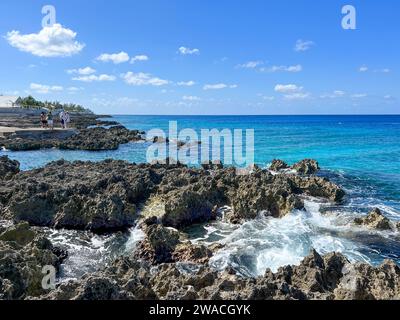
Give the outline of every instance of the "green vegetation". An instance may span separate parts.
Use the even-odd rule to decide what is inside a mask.
[[[19,97],[16,103],[22,107],[23,108],[32,108],[36,109],[45,108],[51,111],[55,110],[64,109],[65,111],[72,112],[77,112],[94,113],[89,109],[83,107],[83,106],[71,103],[65,103],[63,104],[57,101],[52,102],[50,101],[46,101],[42,102],[37,100],[31,96],[30,96],[23,98]]]

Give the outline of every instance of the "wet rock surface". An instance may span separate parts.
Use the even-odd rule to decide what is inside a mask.
[[[305,159],[298,162],[290,166],[285,162],[279,159],[274,159],[271,163],[269,167],[269,169],[275,172],[286,171],[290,169],[291,169],[302,175],[313,175],[317,173],[320,169],[319,165],[317,161],[313,159]]]
[[[269,169],[273,171],[279,171],[284,169],[288,169],[289,167],[286,162],[283,161],[279,159],[274,159],[271,163]]]
[[[46,293],[42,286],[42,280],[44,276],[42,270],[44,266],[52,266],[57,270],[62,262],[66,257],[67,253],[60,249],[53,246],[49,240],[44,237],[38,232],[30,228],[27,223],[21,223],[0,231],[0,299],[23,299],[29,296],[38,296]]]
[[[183,271],[177,264],[171,263],[151,267],[149,263],[128,257],[119,258],[108,267],[101,271],[85,276],[80,280],[62,284],[55,290],[46,295],[42,295],[41,299],[86,299],[90,300],[107,299],[170,299],[174,300],[197,299],[215,299],[234,300],[241,299],[272,300],[295,300],[318,299],[323,300],[342,299],[400,299],[400,269],[392,262],[386,261],[380,266],[375,268],[365,264],[351,264],[341,253],[331,253],[321,257],[316,251],[312,251],[298,266],[286,266],[279,269],[276,273],[266,270],[265,275],[257,278],[243,278],[234,274],[229,270],[218,272],[204,266],[200,266],[191,272]]]
[[[312,159],[305,159],[293,165],[292,168],[298,172],[298,173],[306,175],[314,174],[318,172],[320,168],[319,169],[319,165],[317,161]]]
[[[228,204],[233,209],[225,218],[229,221],[236,223],[255,218],[260,212],[275,217],[280,217],[295,209],[303,209],[303,203],[301,197],[306,195],[326,198],[335,201],[340,201],[344,195],[343,189],[323,178],[314,176],[308,177],[293,175],[273,175],[267,170],[258,169],[248,175],[237,175],[234,168],[217,168],[210,170],[191,168],[181,165],[142,164],[137,165],[122,161],[110,160],[95,163],[91,162],[69,162],[61,160],[49,164],[42,168],[18,173],[0,185],[0,218],[17,221],[27,221],[33,225],[72,229],[84,229],[96,232],[105,232],[125,229],[134,225],[136,221],[138,208],[151,196],[157,197],[164,206],[164,212],[159,218],[163,225],[179,229],[192,224],[211,220],[217,217],[217,208]]]
[[[0,227],[0,299],[68,299],[79,300],[136,299],[219,299],[234,300],[239,299],[292,300],[315,299],[400,299],[400,269],[394,262],[387,260],[377,267],[361,263],[352,264],[341,253],[332,253],[322,256],[313,250],[299,265],[283,266],[274,273],[267,269],[264,275],[256,278],[242,277],[229,268],[221,272],[208,267],[208,262],[222,246],[218,242],[208,246],[191,243],[181,229],[191,224],[218,218],[219,208],[227,204],[230,208],[222,218],[237,224],[262,214],[279,218],[295,209],[303,209],[303,196],[321,197],[333,201],[341,201],[344,195],[343,190],[325,178],[301,174],[274,174],[256,167],[247,174],[238,174],[235,168],[225,168],[217,164],[198,169],[182,165],[142,164],[138,165],[109,159],[98,163],[57,161],[37,170],[18,172],[18,163],[2,157],[9,176],[0,182],[0,219],[12,220],[17,224],[7,227]],[[61,283],[53,290],[44,290],[41,285],[43,265],[50,265],[58,269],[68,253],[56,247],[40,233],[39,229],[28,225],[89,230],[100,233],[126,229],[138,223],[146,235],[133,251],[121,256],[101,270],[84,275],[81,279]],[[376,210],[360,222],[381,230],[386,228],[386,219]],[[151,199],[163,205],[162,213],[158,216],[138,214],[141,206]]]
[[[377,208],[375,208],[375,209],[370,212],[369,212],[367,216],[362,218],[357,218],[354,220],[355,224],[360,225],[366,226],[373,229],[382,230],[391,230],[396,228],[391,226],[393,225],[392,224],[390,220],[384,216],[382,212]]]
[[[138,248],[135,252],[135,256],[153,264],[177,262],[189,262],[201,264],[206,264],[213,253],[211,249],[203,245],[192,244],[191,242],[187,240],[185,235],[177,230],[172,228],[165,227],[159,224],[153,224],[143,228],[146,235],[144,240],[139,243]],[[215,250],[219,249],[217,245],[214,249]]]

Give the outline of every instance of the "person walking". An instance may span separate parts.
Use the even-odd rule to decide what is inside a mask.
[[[59,115],[61,125],[62,129],[65,129],[65,123],[64,118],[65,120],[65,114],[64,110],[62,110]]]
[[[64,125],[67,130],[69,125],[69,124],[71,121],[69,112],[66,112],[64,118]]]
[[[54,124],[52,112],[50,111],[47,116],[47,121],[48,127],[52,130],[54,130]]]
[[[46,114],[43,111],[40,116],[41,126],[42,128],[46,128],[48,123]]]

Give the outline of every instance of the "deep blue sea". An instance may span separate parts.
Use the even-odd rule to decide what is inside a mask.
[[[396,221],[400,220],[400,116],[114,116],[115,119],[130,129],[149,130],[159,128],[168,132],[169,121],[178,121],[178,129],[191,128],[198,132],[202,129],[254,129],[255,139],[254,149],[255,163],[263,167],[276,157],[292,163],[308,157],[318,160],[322,169],[321,173],[343,186],[347,192],[346,202],[338,207],[315,199],[308,199],[306,212],[296,212],[282,219],[260,218],[237,227],[219,222],[193,227],[188,231],[193,241],[205,243],[219,241],[225,244],[225,249],[221,250],[211,261],[211,265],[221,269],[229,265],[244,275],[256,275],[263,274],[266,267],[276,270],[279,266],[290,263],[298,263],[313,247],[321,252],[340,251],[347,255],[349,259],[377,264],[387,257],[400,262],[400,241],[399,232],[382,232],[354,226],[351,222],[357,216],[365,214],[374,207],[380,208],[386,216]],[[94,152],[47,150],[23,152],[0,151],[19,161],[24,170],[41,166],[51,161],[63,158],[69,160],[91,160],[96,161],[108,158],[121,159],[133,162],[145,162],[148,143],[132,143],[121,146],[117,151]]]

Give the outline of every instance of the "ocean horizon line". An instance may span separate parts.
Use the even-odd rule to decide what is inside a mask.
[[[275,117],[294,117],[292,116],[300,117],[305,116],[305,117],[309,116],[322,117],[341,116],[345,117],[360,116],[400,116],[400,112],[399,114],[278,114],[258,114],[260,115],[254,114],[107,114],[113,116],[170,116],[185,117],[189,116],[210,117],[227,117],[225,116],[234,117],[260,117],[264,116]],[[99,113],[100,115],[105,113]]]

